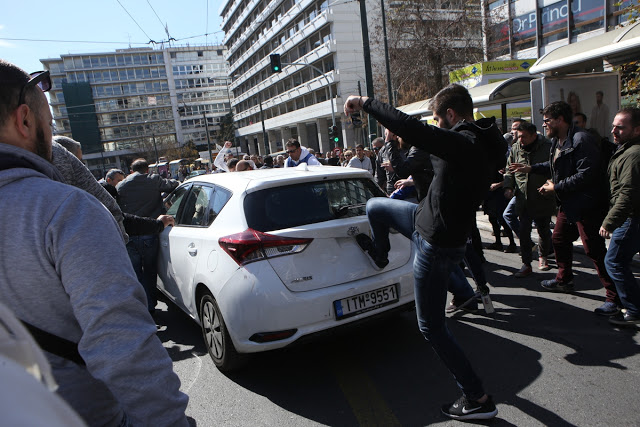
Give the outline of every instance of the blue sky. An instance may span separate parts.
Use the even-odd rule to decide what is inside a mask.
[[[3,2],[0,17],[0,58],[10,61],[28,72],[37,71],[43,68],[39,60],[43,58],[55,58],[63,54],[78,53],[107,52],[129,47],[151,46],[148,40],[167,41],[164,26],[166,22],[171,37],[178,39],[177,45],[198,45],[208,43],[221,43],[224,34],[220,30],[221,19],[218,13],[223,0],[183,0],[179,2],[166,0],[66,0],[52,1],[36,0],[21,2],[8,0]],[[116,42],[112,43],[82,43],[12,40],[6,39],[17,39]],[[207,39],[202,34],[210,33]]]

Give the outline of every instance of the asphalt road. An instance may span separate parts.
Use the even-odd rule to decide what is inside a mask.
[[[182,380],[182,390],[191,397],[187,413],[195,426],[396,426],[457,425],[440,414],[440,405],[460,396],[455,382],[418,331],[414,311],[400,313],[343,329],[319,339],[285,349],[261,354],[240,372],[225,376],[215,368],[204,346],[198,326],[179,310],[161,303],[163,310],[158,317],[159,335],[174,362],[174,368]],[[541,293],[538,281],[554,277],[555,269],[516,280],[511,275],[520,268],[520,256],[486,250],[486,268],[496,313],[489,316],[484,313],[451,315],[448,325],[465,350],[499,409],[498,417],[488,424],[495,426],[601,426],[605,425],[640,426],[637,389],[640,382],[639,328],[615,329],[605,319],[592,313],[605,297],[589,259],[577,252],[574,260],[576,292],[569,294]],[[493,240],[487,231],[482,231],[485,244]]]

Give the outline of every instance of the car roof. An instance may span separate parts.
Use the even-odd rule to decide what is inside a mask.
[[[189,183],[198,182],[206,182],[220,185],[232,191],[244,191],[251,192],[265,188],[313,181],[328,180],[343,178],[372,178],[371,174],[365,170],[357,168],[334,166],[308,166],[304,163],[297,167],[284,168],[262,169],[248,171],[227,173],[219,173],[203,175],[190,179]]]

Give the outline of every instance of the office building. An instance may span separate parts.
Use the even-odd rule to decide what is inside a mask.
[[[232,83],[234,114],[238,141],[245,151],[262,154],[280,151],[289,138],[297,138],[302,145],[324,152],[335,147],[353,146],[368,140],[361,128],[355,128],[342,112],[344,101],[348,95],[358,93],[359,83],[362,93],[366,93],[363,46],[358,2],[338,2],[330,6],[328,0],[225,0],[220,9],[224,38]],[[281,73],[272,73],[270,67],[270,54],[280,54],[283,67]],[[329,129],[334,116],[339,134],[339,143],[329,139]]]
[[[228,72],[223,46],[188,46],[157,49],[147,48],[119,49],[114,52],[62,55],[58,58],[40,60],[51,73],[53,86],[49,94],[57,134],[69,136],[82,143],[85,162],[97,175],[112,167],[127,169],[131,161],[140,155],[146,155],[150,163],[155,163],[156,151],[162,154],[168,150],[179,153],[181,147],[191,142],[198,147],[207,146],[206,119],[211,143],[214,148],[220,120],[229,111]]]

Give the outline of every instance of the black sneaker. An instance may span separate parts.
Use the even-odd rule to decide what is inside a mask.
[[[620,309],[617,304],[611,301],[607,301],[599,307],[594,310],[594,313],[599,315],[606,316],[613,316],[619,313]]]
[[[554,278],[555,279],[545,280],[541,282],[541,285],[544,290],[552,292],[560,292],[569,293],[574,291],[574,287],[573,282],[564,283],[560,282]]]
[[[518,249],[516,244],[515,243],[511,243],[504,249],[504,253],[516,253]]]
[[[474,292],[474,296],[465,301],[461,303],[456,301],[455,297],[451,300],[450,304],[445,308],[445,313],[452,313],[461,310],[470,313],[476,313],[478,310],[477,296]]]
[[[618,314],[613,316],[609,318],[609,322],[616,325],[625,326],[630,326],[640,324],[640,316],[631,314],[627,312],[623,314]]]
[[[357,242],[363,251],[367,253],[374,267],[381,270],[385,268],[388,265],[389,261],[387,257],[381,257],[374,253],[373,240],[367,235],[362,233],[355,236]]]
[[[493,418],[497,415],[498,411],[492,400],[491,396],[482,404],[476,401],[470,400],[463,396],[451,404],[443,405],[441,410],[443,414],[451,418],[459,420],[480,419],[489,419]]]

